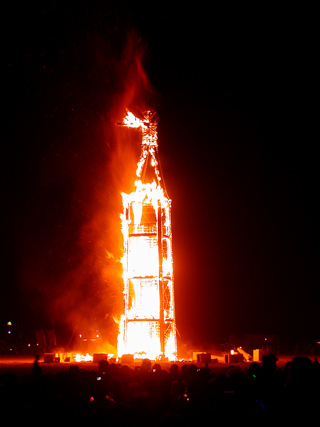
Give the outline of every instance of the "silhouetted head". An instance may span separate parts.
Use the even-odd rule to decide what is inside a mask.
[[[80,370],[78,366],[74,365],[72,365],[71,367],[70,365],[69,371],[70,377],[74,379],[78,379],[80,376]]]
[[[149,359],[145,359],[142,361],[141,368],[142,369],[148,371],[152,370],[151,369],[151,361]]]
[[[109,362],[106,360],[104,359],[99,362],[99,373],[100,375],[104,375],[108,372],[109,368]]]
[[[152,371],[155,373],[157,373],[161,371],[161,367],[159,363],[155,363],[153,366]]]
[[[177,364],[172,364],[170,367],[170,375],[174,376],[174,377],[178,375],[179,373],[179,368]]]
[[[186,371],[187,377],[188,379],[196,375],[197,374],[197,370],[198,370],[196,365],[195,364],[191,364],[189,365],[188,366]]]
[[[131,368],[127,365],[124,365],[120,367],[120,375],[123,380],[127,382],[129,382],[132,378],[133,372]]]
[[[261,373],[262,367],[261,369],[261,364],[257,362],[251,362],[249,368],[246,373],[250,378],[257,378]]]
[[[272,372],[276,370],[276,363],[278,360],[276,356],[269,354],[268,355],[264,355],[262,358],[262,362],[263,370],[268,372]]]

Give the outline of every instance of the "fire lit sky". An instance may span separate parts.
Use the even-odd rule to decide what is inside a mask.
[[[116,336],[114,319],[121,310],[121,237],[120,232],[121,192],[131,192],[140,151],[139,132],[120,132],[113,124],[122,120],[127,107],[136,113],[149,107],[158,112],[159,154],[166,187],[172,202],[172,220],[177,328],[181,342],[206,343],[228,339],[230,334],[273,333],[294,336],[315,336],[319,331],[319,274],[316,230],[317,206],[319,197],[314,104],[315,74],[314,28],[306,12],[290,10],[251,10],[231,13],[216,9],[210,12],[198,3],[181,8],[157,4],[158,9],[124,2],[113,6],[102,1],[81,1],[74,7],[65,2],[44,1],[38,6],[27,4],[10,6],[5,21],[5,64],[2,152],[2,240],[1,323],[10,317],[31,330],[53,326],[62,330],[68,338],[78,323],[98,324],[112,342]]]

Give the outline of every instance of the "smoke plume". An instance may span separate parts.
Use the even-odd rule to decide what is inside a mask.
[[[150,108],[157,97],[144,71],[143,62],[147,48],[140,36],[133,30],[122,32],[111,26],[106,28],[102,36],[95,28],[87,32],[86,37],[71,42],[71,35],[61,42],[59,55],[47,58],[53,68],[34,82],[34,74],[27,75],[34,88],[30,116],[21,125],[21,131],[38,144],[28,154],[24,171],[29,173],[21,202],[21,209],[15,213],[17,222],[16,231],[12,231],[11,238],[19,243],[16,255],[18,264],[16,276],[22,316],[27,316],[30,328],[38,329],[55,328],[64,340],[63,344],[69,344],[79,331],[96,328],[102,331],[103,339],[115,345],[118,331],[117,321],[123,309],[122,293],[123,289],[121,259],[123,247],[120,221],[121,205],[121,192],[130,191],[134,183],[136,166],[140,149],[140,137],[138,132],[130,132],[114,125],[124,117],[127,107],[135,112]]]

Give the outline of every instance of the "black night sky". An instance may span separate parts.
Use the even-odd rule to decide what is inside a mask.
[[[319,277],[317,220],[319,216],[319,183],[316,125],[316,59],[314,11],[264,8],[231,10],[206,6],[207,2],[175,3],[80,1],[74,6],[69,1],[15,2],[4,15],[4,51],[2,160],[2,237],[1,322],[16,321],[24,332],[53,327],[69,336],[78,323],[97,324],[114,341],[116,327],[112,317],[119,314],[121,288],[119,264],[121,245],[119,214],[121,210],[120,191],[127,191],[139,152],[139,135],[115,127],[114,123],[121,120],[126,107],[138,112],[148,107],[158,110],[159,152],[166,186],[173,203],[173,239],[177,325],[182,342],[204,344],[228,339],[230,334],[264,333],[302,339],[319,338]]]

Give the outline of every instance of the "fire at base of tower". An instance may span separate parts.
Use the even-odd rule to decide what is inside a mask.
[[[144,113],[144,120],[138,119],[129,111],[122,125],[129,127],[141,129],[142,135],[141,154],[136,173],[135,191],[129,194],[122,193],[123,205],[123,212],[121,216],[124,241],[124,255],[122,259],[124,287],[124,312],[121,317],[118,341],[118,356],[125,354],[132,354],[136,358],[146,357],[153,360],[167,358],[174,361],[177,353],[173,277],[172,238],[171,225],[171,202],[165,190],[159,166],[157,139],[157,124],[154,120],[154,114],[149,111]],[[151,168],[153,179],[149,182]]]

